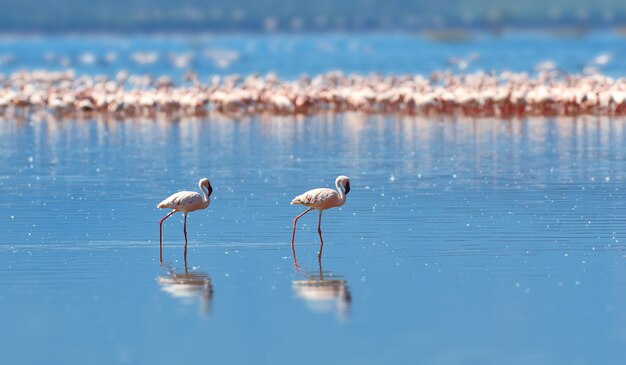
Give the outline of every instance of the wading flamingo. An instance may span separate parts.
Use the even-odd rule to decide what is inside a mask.
[[[160,261],[162,264],[162,225],[164,221],[176,212],[182,212],[184,216],[184,236],[185,240],[184,257],[186,263],[187,251],[187,236],[186,223],[188,213],[198,210],[207,208],[210,204],[210,196],[213,190],[211,185],[208,179],[204,178],[199,181],[199,188],[202,192],[202,195],[196,192],[188,191],[184,191],[178,192],[170,196],[158,204],[156,208],[162,208],[171,209],[173,210],[159,221],[160,227]]]
[[[323,241],[321,227],[321,219],[323,210],[344,205],[346,197],[350,190],[350,181],[348,177],[342,175],[338,177],[335,182],[336,190],[325,188],[321,188],[310,190],[294,198],[291,203],[292,205],[297,204],[309,207],[304,212],[294,218],[292,238],[292,251],[294,259],[294,263],[297,267],[294,240],[295,242],[296,225],[299,218],[314,209],[319,210],[318,231],[320,239],[320,248],[318,254],[318,260],[321,260],[323,245]]]

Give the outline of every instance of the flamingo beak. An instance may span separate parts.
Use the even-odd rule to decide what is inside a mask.
[[[208,183],[208,196],[210,197],[213,191],[213,189],[210,183]]]
[[[346,183],[344,190],[345,190],[344,192],[346,196],[350,191],[350,183],[348,183],[350,182]]]

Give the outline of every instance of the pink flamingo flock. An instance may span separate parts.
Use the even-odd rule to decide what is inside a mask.
[[[203,84],[196,73],[187,72],[178,86],[167,76],[156,78],[150,75],[130,75],[123,71],[110,78],[106,76],[76,76],[73,71],[54,72],[42,71],[19,71],[6,76],[0,75],[0,115],[21,115],[36,111],[49,112],[63,118],[87,118],[97,113],[120,119],[161,114],[176,116],[202,116],[214,110],[228,115],[257,114],[285,115],[353,111],[371,114],[378,113],[397,113],[419,115],[450,114],[454,115],[507,117],[575,115],[626,115],[626,79],[609,77],[593,70],[580,74],[566,74],[553,67],[541,67],[536,74],[510,72],[492,73],[454,73],[450,71],[436,71],[429,75],[400,75],[396,76],[344,74],[340,72],[331,72],[290,81],[281,81],[275,74],[239,76],[215,76]]]

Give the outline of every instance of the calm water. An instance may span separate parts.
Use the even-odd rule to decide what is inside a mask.
[[[0,291],[3,355],[7,363],[46,364],[174,363],[179,361],[229,363],[376,363],[481,364],[620,364],[626,354],[626,275],[624,181],[625,121],[593,118],[521,121],[385,118],[346,115],[335,118],[256,118],[240,120],[221,119],[176,121],[3,122],[0,126],[2,213],[0,217],[0,273],[4,279]],[[292,218],[302,209],[287,204],[293,196],[311,187],[331,186],[337,174],[350,175],[353,187],[345,207],[325,213],[324,285],[320,289],[317,256],[316,216],[304,216],[296,238],[302,272],[294,272],[289,243]],[[202,176],[210,177],[215,189],[209,210],[190,214],[189,273],[194,284],[184,288],[182,220],[178,215],[165,223],[165,259],[178,276],[158,266],[158,219],[165,213],[153,207],[162,198],[179,189],[194,189]],[[168,278],[179,282],[178,290],[167,283]]]
[[[23,121],[0,120],[0,304],[2,364],[168,364],[177,363],[296,364],[622,364],[626,355],[626,228],[625,182],[626,120],[602,118],[506,120],[481,119],[342,116],[227,118],[214,115],[202,120],[64,121],[35,117]],[[531,69],[535,62],[552,57],[574,69],[601,51],[618,55],[626,42],[611,35],[559,40],[529,35],[477,39],[461,44],[440,44],[409,36],[353,37],[201,38],[197,41],[130,38],[127,45],[114,40],[58,39],[1,40],[0,49],[16,57],[3,71],[26,67],[60,67],[43,60],[44,52],[75,55],[88,51],[101,55],[113,49],[157,50],[164,56],[173,48],[199,43],[197,56],[206,47],[238,49],[240,56],[224,69],[201,63],[196,66],[204,73],[263,72],[273,69],[290,77],[339,67],[345,71],[419,72],[440,67],[448,56],[481,52],[479,65]],[[337,174],[350,175],[353,186],[344,207],[324,213],[325,250],[321,274],[317,261],[317,219],[313,212],[301,219],[296,241],[301,270],[294,271],[290,245],[292,218],[303,209],[288,205],[293,196],[313,187],[331,187]],[[165,267],[158,265],[158,221],[166,212],[155,208],[156,203],[177,190],[195,190],[200,177],[210,177],[214,188],[210,209],[190,214],[188,268],[183,263],[182,217],[178,214],[165,222]],[[123,66],[135,71],[182,73],[161,61],[149,66],[133,65],[121,50],[115,65],[76,64],[79,71],[113,73]],[[352,43],[375,50],[371,59],[346,51]],[[605,67],[610,74],[626,70],[619,56]],[[322,51],[330,43],[333,57]]]

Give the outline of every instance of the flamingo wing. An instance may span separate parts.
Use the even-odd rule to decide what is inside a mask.
[[[323,208],[334,203],[339,200],[339,196],[337,191],[331,189],[325,188],[320,188],[316,189],[310,190],[296,197],[292,200],[291,204],[298,204],[318,208]]]
[[[202,201],[202,198],[200,194],[196,192],[186,191],[182,191],[172,195],[161,202],[156,206],[159,208],[182,209],[189,206],[196,204]]]

